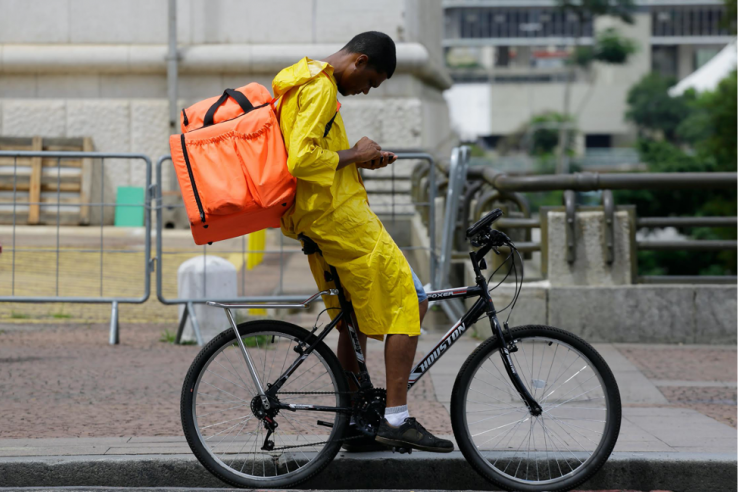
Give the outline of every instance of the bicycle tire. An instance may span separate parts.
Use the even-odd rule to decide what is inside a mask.
[[[347,432],[349,417],[336,412],[328,441],[317,455],[296,471],[290,473],[288,468],[287,476],[263,477],[252,479],[239,474],[209,452],[196,423],[195,404],[199,392],[198,384],[203,372],[214,357],[230,345],[234,345],[236,340],[233,330],[229,328],[218,335],[204,346],[191,365],[183,384],[181,399],[181,417],[184,434],[193,453],[204,467],[221,480],[233,486],[245,488],[288,488],[299,484],[317,475],[334,459],[342,444],[338,440]],[[242,339],[262,333],[279,334],[305,342],[309,345],[315,342],[316,338],[303,328],[289,323],[273,320],[259,320],[238,324],[238,330]],[[316,352],[324,362],[334,383],[339,406],[350,406],[349,386],[338,359],[325,343],[321,342],[316,347],[314,352],[300,367],[304,368]],[[273,381],[261,381],[264,386]],[[329,419],[331,414],[322,412]],[[280,420],[280,416],[276,415],[275,420]],[[245,362],[241,359],[246,372]],[[259,438],[254,435],[254,442]]]
[[[490,338],[484,342],[468,357],[457,376],[452,392],[451,403],[451,417],[454,435],[461,451],[472,467],[484,478],[503,489],[529,492],[569,490],[578,486],[593,476],[606,461],[612,452],[618,438],[621,420],[621,402],[617,383],[610,369],[602,357],[586,341],[566,331],[549,326],[533,325],[512,328],[510,332],[517,345],[523,347],[527,340],[529,346],[535,346],[533,342],[543,342],[544,358],[546,354],[546,346],[551,347],[555,341],[558,346],[568,346],[590,363],[602,387],[603,400],[607,403],[605,424],[589,424],[603,427],[602,437],[590,456],[577,469],[565,474],[556,458],[556,450],[548,451],[549,442],[554,445],[562,438],[546,430],[545,423],[547,418],[551,429],[565,429],[569,427],[580,433],[573,424],[561,423],[555,418],[543,417],[546,413],[546,408],[541,417],[532,417],[516,392],[510,390],[511,398],[510,402],[503,400],[498,403],[473,402],[469,397],[470,389],[476,374],[489,360],[487,367],[499,360],[500,341],[495,337]],[[499,449],[486,451],[480,450],[480,445],[474,442],[467,413],[467,405],[471,408],[483,408],[478,412],[503,412],[491,419],[516,412],[520,412],[518,416],[507,417],[512,420],[520,416],[525,418],[526,412],[530,421],[530,430],[528,436],[524,436],[520,446],[513,452],[509,451],[514,445],[507,448],[503,442],[507,437],[500,438]],[[526,478],[531,466],[531,435],[534,431],[544,436],[546,450],[545,455],[536,449],[532,452],[537,474],[544,470],[543,464],[538,468],[539,458],[542,463],[547,463],[549,480],[541,480],[537,483],[516,478],[524,459],[524,451],[518,451],[528,437],[528,454],[525,458]],[[547,394],[540,400],[545,402],[548,396],[558,390],[552,389],[557,384],[564,385],[554,380],[550,387],[548,380],[536,379],[535,360],[531,358],[533,365],[529,372],[526,364],[515,363],[518,373],[526,385],[530,384],[531,393],[542,387],[541,395]],[[526,429],[518,424],[499,425],[505,421],[495,421],[493,429],[493,439],[505,432],[515,434],[515,427],[519,427],[524,434]],[[501,458],[500,468],[508,461],[508,467],[519,452],[519,461],[514,478],[504,472],[495,466]],[[523,406],[523,410],[515,410],[517,406],[507,409],[503,406],[510,403],[516,397],[519,404]],[[552,470],[556,471],[556,467],[552,466],[551,455],[557,462],[561,476],[554,480]],[[567,460],[574,462],[567,454],[561,453],[562,461]],[[546,374],[542,361],[537,372]],[[483,406],[473,406],[478,403],[484,403],[495,410],[490,410]],[[578,454],[568,450],[574,458],[581,460]],[[496,387],[498,392],[493,393],[499,396],[504,388]],[[503,370],[499,379],[503,382],[506,375]],[[589,409],[584,413],[603,409],[584,407]],[[556,350],[551,358],[551,367],[556,357]],[[536,431],[539,418],[541,431]],[[560,397],[571,398],[560,393]],[[507,425],[511,428],[499,430]],[[591,380],[594,376],[581,376],[591,378],[586,381]],[[592,418],[592,422],[602,422]],[[536,447],[535,436],[532,443]],[[553,427],[553,420],[558,427]],[[563,405],[558,403],[554,408]],[[530,383],[526,381],[530,375]],[[575,436],[573,440],[579,442]],[[508,446],[513,438],[511,436]],[[496,457],[494,463],[490,462]],[[470,423],[475,424],[480,421]]]

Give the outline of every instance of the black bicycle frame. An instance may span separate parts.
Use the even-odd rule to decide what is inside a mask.
[[[481,273],[479,262],[492,248],[484,245],[479,251],[470,253],[476,276],[477,285],[429,292],[427,294],[429,301],[440,301],[457,298],[465,298],[479,297],[472,306],[445,334],[441,339],[412,370],[408,382],[409,391],[417,382],[460,337],[472,325],[484,315],[489,317],[492,331],[501,342],[500,354],[504,365],[513,385],[533,415],[541,414],[541,408],[529,392],[515,369],[510,353],[517,350],[512,340],[506,339],[497,317],[495,308],[488,289],[487,280]],[[266,392],[267,397],[276,397],[278,391],[290,376],[294,372],[325,337],[341,320],[345,321],[354,349],[360,373],[352,375],[360,390],[367,390],[373,388],[365,363],[365,358],[360,346],[355,316],[352,305],[346,299],[335,268],[331,267],[331,274],[337,288],[341,311],[323,330],[314,342],[305,349],[302,343],[294,349],[301,355]],[[297,405],[279,403],[277,407],[292,411],[303,410],[349,413],[353,410],[349,407],[334,407],[304,404]]]

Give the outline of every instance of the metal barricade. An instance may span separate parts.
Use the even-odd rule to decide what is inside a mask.
[[[240,242],[240,248],[225,247],[221,244],[196,246],[188,236],[188,247],[175,251],[167,250],[164,246],[165,229],[164,210],[168,208],[183,208],[184,204],[180,201],[176,204],[164,205],[162,169],[165,162],[171,162],[171,157],[167,155],[159,158],[156,163],[156,202],[156,256],[157,260],[156,279],[157,298],[165,305],[184,304],[175,341],[180,343],[188,317],[191,321],[194,334],[199,344],[203,342],[201,331],[195,312],[194,305],[215,301],[223,303],[267,302],[272,303],[278,302],[289,303],[302,302],[305,298],[305,292],[298,295],[285,295],[284,281],[287,263],[291,255],[303,255],[298,242],[285,237],[279,232],[279,249],[271,249],[267,247],[258,249],[247,248],[247,237],[233,238],[229,243]],[[243,258],[239,261],[243,269],[235,298],[216,298],[207,294],[204,281],[202,297],[192,298],[173,297],[164,292],[172,288],[164,286],[165,278],[173,278],[170,271],[165,277],[165,269],[170,269],[170,262],[164,259],[176,255],[184,257],[203,256],[203,276],[205,276],[207,265],[206,258],[210,255],[226,256],[239,255]],[[246,256],[251,254],[270,255],[279,257],[279,280],[271,294],[249,294],[249,290],[255,290],[247,282],[245,273],[246,265]],[[402,204],[417,207],[428,207],[430,217],[429,228],[429,247],[425,248],[416,246],[401,247],[400,250],[429,249],[431,279],[436,276],[437,261],[435,250],[435,196],[436,183],[435,173],[431,173],[429,180],[430,193],[428,202],[418,202],[412,201]],[[433,157],[427,153],[417,152],[403,152],[398,154],[398,159],[427,161],[432,166],[436,166]],[[400,214],[394,200],[394,173],[392,173],[392,200],[389,220],[393,223]],[[315,287],[310,274],[308,291],[314,291]],[[196,254],[197,249],[202,253]]]
[[[144,154],[89,152],[13,151],[0,151],[0,160],[12,159],[12,185],[8,184],[6,194],[12,200],[0,202],[0,210],[12,214],[11,239],[4,238],[5,253],[0,266],[0,302],[37,303],[108,303],[112,304],[109,343],[119,344],[118,304],[146,302],[150,295],[151,249],[151,212],[150,203],[154,189],[151,182],[151,160]],[[143,202],[122,204],[106,201],[113,183],[110,177],[106,183],[106,159],[144,161],[145,183]],[[116,211],[116,207],[137,207],[143,210],[144,249],[114,245],[106,250],[106,223],[111,224],[109,210]],[[20,225],[18,216],[27,212],[35,214],[55,227],[52,245],[21,245],[18,236]],[[91,225],[99,220],[99,235],[88,241],[81,240],[76,233],[71,245],[62,245],[61,231],[63,215],[78,208],[85,217],[83,223]],[[143,291],[139,296],[132,292],[131,285],[138,285],[137,279],[131,280],[133,261],[137,261],[135,255],[143,255],[142,275]],[[75,190],[79,186],[67,183],[70,175],[84,174],[90,187],[80,187],[78,200],[69,190]],[[39,180],[45,192],[32,199],[31,192],[25,200],[25,187],[31,188],[30,180]],[[51,166],[51,172],[44,172],[42,161],[55,160],[57,166]],[[29,183],[19,187],[19,174],[28,175]],[[31,166],[19,165],[18,159],[36,159]],[[62,164],[70,159],[80,160],[81,164]],[[113,258],[117,259],[112,266],[105,262]],[[36,235],[36,244],[45,242]],[[68,271],[60,275],[62,268]],[[51,277],[54,285],[48,285]],[[80,291],[90,293],[81,296]],[[5,267],[10,259],[10,268]],[[69,292],[78,295],[63,295]]]

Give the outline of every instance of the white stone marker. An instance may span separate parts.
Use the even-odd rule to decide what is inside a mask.
[[[217,256],[208,255],[193,258],[182,263],[178,269],[178,297],[186,299],[231,299],[237,297],[237,273],[233,264],[226,260]],[[208,306],[204,304],[194,304],[195,313],[204,343],[209,341],[222,331],[230,327],[228,320],[223,309]],[[197,341],[192,326],[191,319],[189,315],[183,332],[182,341]],[[184,311],[185,305],[179,304],[179,316],[180,320]]]

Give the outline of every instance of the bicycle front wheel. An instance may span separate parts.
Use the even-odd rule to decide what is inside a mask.
[[[600,355],[584,340],[563,330],[545,326],[525,326],[511,329],[517,350],[510,354],[519,376],[543,411],[539,416],[532,415],[507,376],[500,353],[501,343],[496,337],[488,339],[473,352],[462,367],[454,385],[451,402],[452,425],[459,447],[470,464],[485,478],[504,489],[529,492],[569,490],[589,479],[605,462],[613,450],[619,433],[621,418],[621,405],[618,387],[610,369]]]
[[[228,329],[217,336],[203,348],[191,365],[183,385],[181,403],[181,414],[184,433],[195,456],[212,473],[222,480],[235,486],[253,488],[285,488],[294,486],[314,476],[330,463],[340,448],[340,440],[348,426],[349,416],[341,413],[300,409],[293,411],[282,409],[269,415],[278,426],[267,439],[268,431],[261,416],[264,410],[254,382],[232,329]],[[322,341],[294,372],[276,395],[280,403],[303,405],[321,405],[329,407],[350,407],[349,387],[338,360],[332,352]],[[294,349],[300,343],[312,344],[316,338],[300,327],[280,321],[262,320],[238,324],[239,334],[248,351],[262,386],[265,390],[279,378],[299,356]]]

